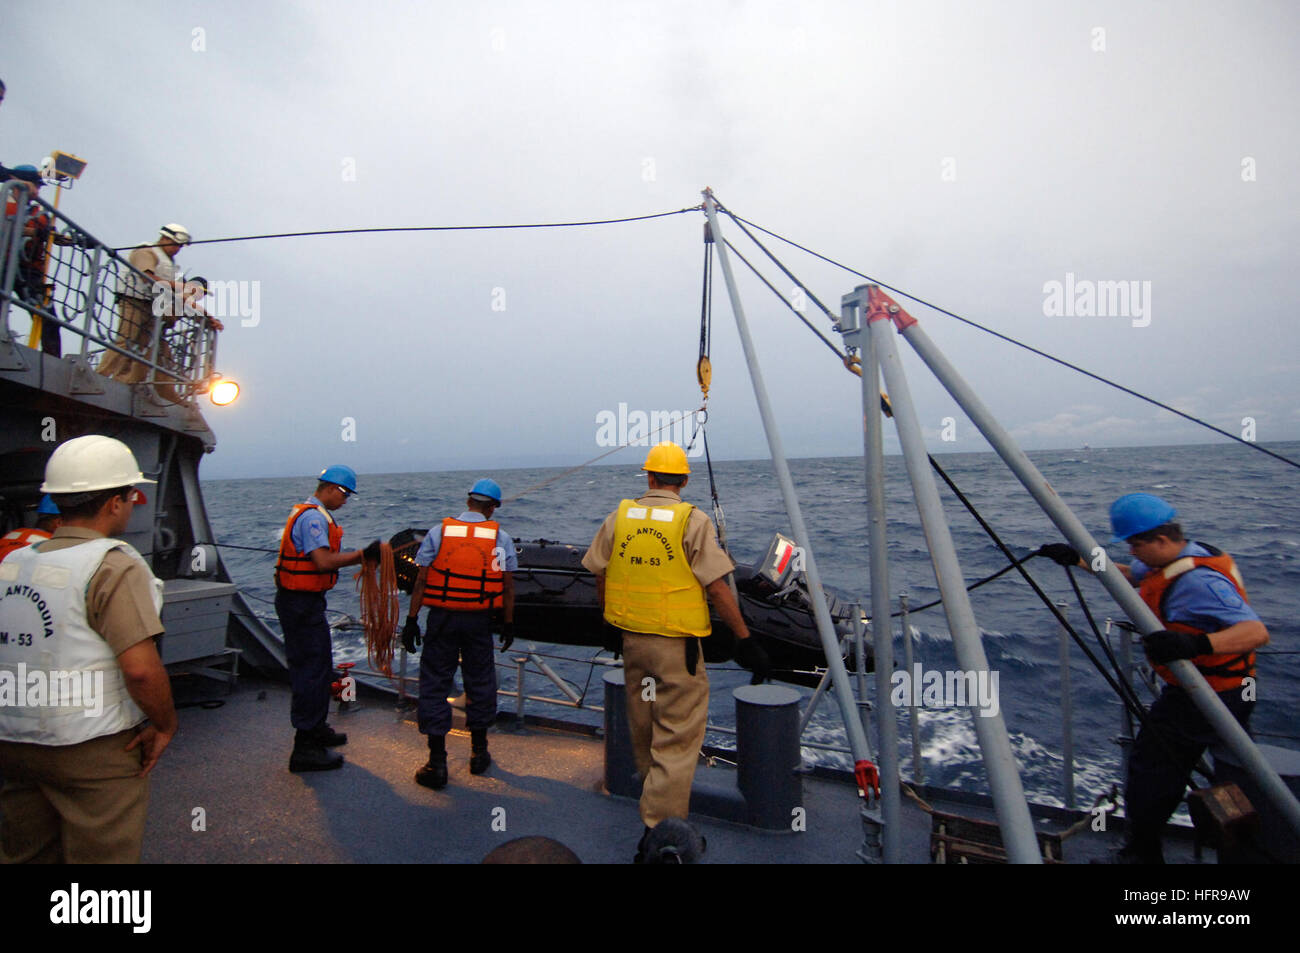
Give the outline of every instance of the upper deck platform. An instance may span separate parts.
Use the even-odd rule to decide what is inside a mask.
[[[0,382],[7,406],[40,409],[53,414],[130,418],[197,437],[209,452],[216,439],[198,409],[197,401],[215,381],[217,326],[204,307],[199,285],[153,279],[68,217],[40,199],[29,197],[25,182],[0,182],[0,202],[15,211],[0,216]]]

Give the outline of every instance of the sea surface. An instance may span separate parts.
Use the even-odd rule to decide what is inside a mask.
[[[1176,506],[1186,534],[1233,554],[1244,576],[1251,601],[1273,638],[1259,658],[1259,701],[1252,724],[1258,740],[1300,750],[1300,544],[1300,499],[1296,469],[1236,444],[1037,452],[1028,454],[1068,505],[1102,543],[1109,539],[1108,506],[1119,494],[1138,491],[1158,493]],[[468,487],[481,475],[500,482],[507,501],[496,517],[516,540],[546,539],[586,544],[621,497],[640,495],[645,478],[636,465],[591,466],[573,473],[550,469],[360,475],[359,493],[335,514],[345,531],[345,549],[460,513]],[[1053,617],[1014,571],[971,593],[990,668],[999,674],[999,700],[1027,793],[1042,803],[1063,804],[1060,630]],[[861,457],[792,460],[791,468],[823,580],[870,609],[864,473]],[[1121,707],[1083,653],[1072,642],[1069,649],[1077,802],[1085,807],[1118,780]],[[936,454],[936,459],[1018,556],[1061,537],[1000,460],[992,453]],[[275,549],[290,505],[311,495],[315,481],[310,478],[202,481],[209,514],[220,544]],[[742,564],[762,557],[774,532],[791,532],[770,461],[715,462],[714,471],[733,557]],[[938,597],[935,579],[901,456],[886,460],[888,555],[893,600],[905,590],[913,607]],[[931,708],[918,711],[925,782],[988,791],[970,710]],[[1004,567],[1005,558],[945,487],[941,493],[967,584]],[[273,607],[272,554],[224,547],[221,557],[256,611],[278,631]],[[593,704],[602,704],[600,676],[610,656],[585,648],[537,644],[536,649]],[[366,664],[351,569],[329,596],[336,660]],[[917,660],[929,671],[958,668],[945,619],[939,607],[910,616]],[[1101,657],[1062,569],[1041,557],[1026,567]],[[748,675],[732,663],[711,667],[711,725],[733,725],[732,688],[748,682]],[[831,745],[847,743],[834,699],[822,702],[804,738]],[[1123,616],[1095,579],[1076,573],[1097,622]],[[710,513],[708,476],[699,465],[683,495]],[[599,724],[599,714],[530,703],[529,712]],[[904,777],[912,777],[910,732],[905,714],[899,718],[900,764]],[[849,755],[805,747],[805,760],[850,768]],[[528,675],[527,693],[560,696],[537,674]],[[501,655],[500,687],[514,688],[514,667]],[[1300,442],[1269,446],[1292,459],[1300,458]],[[902,666],[901,628],[895,619],[895,657]],[[1129,560],[1125,546],[1108,548],[1117,562]],[[708,742],[726,746],[730,736],[712,731]],[[518,639],[511,656],[528,644]]]

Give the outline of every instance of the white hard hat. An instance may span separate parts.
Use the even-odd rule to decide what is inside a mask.
[[[47,463],[41,492],[55,494],[77,494],[128,486],[140,483],[157,483],[144,477],[131,450],[121,441],[101,435],[87,435],[66,441],[56,448]]]
[[[188,245],[191,241],[191,236],[188,229],[184,226],[176,223],[171,223],[163,226],[160,230],[161,235],[172,239],[177,243],[181,245]]]

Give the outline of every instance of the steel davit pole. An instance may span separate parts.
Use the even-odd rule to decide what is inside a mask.
[[[898,765],[897,714],[892,702],[891,681],[894,669],[886,526],[881,399],[879,392],[879,360],[875,341],[869,334],[863,342],[862,325],[867,303],[866,288],[861,286],[843,297],[840,329],[846,346],[857,346],[861,356],[861,383],[864,453],[869,541],[869,566],[876,697],[880,712],[877,722],[879,744],[878,753],[882,786],[883,856],[885,863],[901,863],[899,815],[901,810]]]
[[[875,342],[907,468],[959,665],[978,679],[989,679],[987,659],[932,472],[904,370],[890,334],[889,314],[873,307],[865,320]],[[990,714],[975,709],[971,713],[1008,857],[1013,863],[1039,864],[1042,858],[999,702],[997,710]]]
[[[910,315],[906,322],[899,322],[902,334],[1069,542],[1087,560],[1104,551],[1049,483]],[[1170,664],[1180,683],[1219,736],[1283,814],[1294,831],[1300,834],[1300,803],[1190,661],[1180,659]],[[1103,570],[1095,575],[1130,619],[1145,634],[1164,627],[1107,556]]]
[[[854,703],[854,698],[827,606],[818,571],[786,459],[732,271],[725,242],[722,238],[716,216],[716,204],[710,189],[704,191],[704,209],[709,221],[727,288],[776,474],[796,542],[803,552],[810,600],[837,701],[855,762],[868,762],[870,749]]]

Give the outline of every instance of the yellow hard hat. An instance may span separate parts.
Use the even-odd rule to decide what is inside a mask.
[[[690,474],[690,470],[685,451],[675,443],[666,441],[653,446],[650,450],[642,469],[649,472],[668,474]]]

